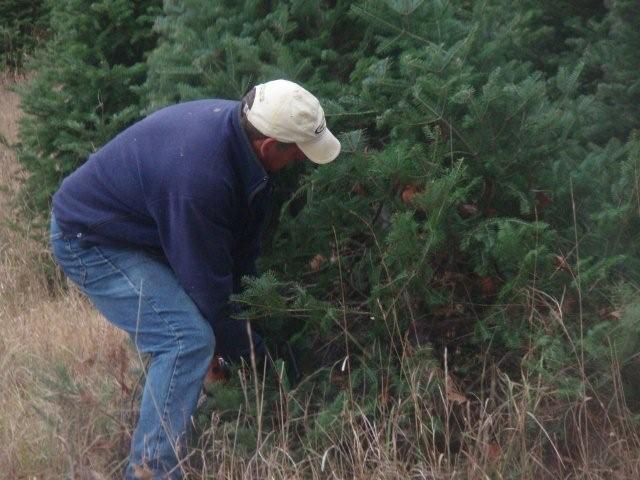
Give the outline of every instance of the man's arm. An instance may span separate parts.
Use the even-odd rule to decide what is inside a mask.
[[[231,195],[225,194],[223,185],[214,196],[218,198],[208,200],[183,196],[170,196],[153,204],[152,213],[157,225],[163,250],[180,283],[203,315],[213,327],[216,338],[216,348],[223,356],[232,359],[248,355],[250,351],[245,322],[230,319],[229,297],[233,291],[234,277],[233,273],[234,265],[232,256],[233,238],[230,219],[233,206],[230,203]],[[262,349],[260,341],[256,348]]]

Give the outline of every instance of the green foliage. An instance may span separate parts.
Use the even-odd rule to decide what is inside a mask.
[[[0,4],[0,72],[6,67],[15,70],[21,68],[26,58],[32,53],[35,48],[47,35],[49,27],[49,15],[50,3],[45,0],[3,0]]]
[[[240,97],[253,83],[282,76],[302,83],[323,101],[331,129],[339,133],[344,147],[338,162],[323,168],[304,167],[285,178],[293,187],[280,186],[281,205],[275,228],[266,243],[261,262],[268,275],[248,282],[246,291],[235,299],[245,308],[241,317],[255,320],[274,352],[282,352],[282,341],[292,345],[300,366],[307,373],[349,360],[351,368],[347,391],[357,395],[368,415],[376,416],[375,398],[386,375],[398,395],[403,389],[401,353],[408,344],[428,344],[431,362],[447,348],[453,368],[471,378],[478,374],[480,351],[502,360],[509,375],[519,376],[525,356],[529,370],[543,374],[568,399],[581,393],[582,379],[558,375],[576,361],[575,351],[566,345],[567,335],[578,346],[579,323],[570,321],[566,331],[535,321],[550,299],[575,299],[585,289],[592,293],[582,306],[597,311],[611,295],[612,282],[634,280],[637,272],[637,138],[612,135],[624,125],[604,115],[610,106],[634,97],[630,78],[596,66],[596,61],[621,68],[632,53],[601,58],[606,48],[616,49],[636,34],[625,26],[632,4],[615,3],[608,12],[596,1],[577,8],[571,1],[548,7],[535,2],[425,2],[372,0],[353,2],[166,2],[163,18],[156,23],[162,42],[149,58],[150,74],[144,87],[150,108],[202,96]],[[346,397],[333,381],[311,402],[318,410],[316,425],[305,434],[314,448],[327,448],[339,433]],[[595,315],[582,317],[587,338],[596,338],[601,320]],[[393,358],[386,370],[375,367],[382,351]],[[602,351],[592,348],[589,358],[604,360]]]
[[[509,294],[516,286],[525,287],[533,281],[536,275],[541,276],[551,273],[545,266],[551,264],[549,246],[555,244],[553,232],[549,231],[549,226],[541,222],[525,222],[519,219],[501,218],[487,220],[478,225],[461,243],[461,247],[469,253],[472,265],[474,265],[478,274],[485,275],[489,274],[493,271],[497,271],[504,277],[510,279],[508,284],[503,287]]]
[[[21,121],[19,159],[31,174],[27,188],[29,205],[40,211],[47,208],[50,197],[57,187],[61,179],[83,163],[87,156],[140,116],[140,97],[132,88],[144,82],[146,73],[145,54],[154,44],[155,37],[150,30],[160,0],[136,2],[117,0],[88,1],[84,0],[66,0],[53,3],[50,14],[52,37],[35,57],[29,67],[37,72],[23,91],[22,108],[26,114]]]
[[[334,93],[340,91],[340,82],[348,73],[348,62],[356,57],[358,36],[349,34],[348,21],[345,15],[349,2],[340,1],[328,3],[315,0],[280,1],[274,2],[255,1],[237,2],[219,0],[208,2],[190,0],[165,2],[164,15],[156,24],[162,40],[149,59],[150,75],[145,87],[151,108],[182,100],[212,96],[238,99],[253,85],[267,79],[284,78],[294,80],[306,80],[310,83],[325,83],[324,91]]]
[[[640,85],[637,70],[640,59],[640,32],[637,27],[640,20],[640,4],[632,0],[616,0],[611,2],[610,11],[598,27],[601,36],[585,54],[587,61],[599,64],[602,72],[602,80],[598,82],[596,96],[602,105],[599,115],[598,124],[594,126],[595,134],[604,141],[613,136],[623,141],[627,140],[630,132],[640,128],[640,114],[637,107],[640,97]]]

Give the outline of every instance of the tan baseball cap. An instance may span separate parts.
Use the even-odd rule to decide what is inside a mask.
[[[256,94],[252,107],[245,112],[248,120],[262,134],[284,143],[295,143],[310,160],[318,164],[325,164],[334,160],[340,152],[341,147],[340,143],[327,127],[324,113],[317,98],[298,84],[285,80],[276,80],[256,85]]]

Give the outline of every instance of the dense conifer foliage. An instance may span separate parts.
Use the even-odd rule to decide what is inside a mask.
[[[23,109],[27,114],[23,120],[21,130],[20,160],[32,173],[28,190],[30,194],[29,204],[40,210],[44,209],[61,179],[82,163],[89,154],[139,117],[141,111],[140,96],[133,88],[145,81],[146,68],[144,54],[155,45],[155,35],[151,29],[160,6],[159,0],[135,2],[116,0],[93,1],[81,0],[52,1],[50,16],[52,37],[37,54],[30,66],[34,73],[34,77],[23,92]]]
[[[0,71],[7,69],[16,70],[23,66],[25,58],[32,53],[37,44],[46,37],[48,30],[48,12],[50,7],[45,0],[3,0],[0,4]]]
[[[344,151],[336,162],[326,167],[305,166],[280,176],[279,205],[264,243],[261,278],[247,279],[247,289],[235,299],[266,337],[278,371],[267,379],[266,412],[275,412],[283,390],[292,396],[290,416],[314,418],[295,430],[301,451],[329,449],[346,409],[357,405],[373,422],[395,403],[406,418],[418,418],[418,403],[402,401],[415,393],[416,375],[440,380],[417,392],[427,398],[444,390],[465,400],[501,397],[487,372],[498,371],[516,383],[533,374],[552,391],[550,402],[580,402],[624,384],[629,407],[637,410],[640,256],[640,125],[639,94],[640,10],[637,1],[556,2],[552,9],[537,2],[408,0],[168,1],[151,31],[157,1],[137,2],[67,0],[51,14],[55,36],[34,65],[36,76],[24,98],[29,117],[22,130],[22,160],[33,173],[41,206],[61,180],[90,152],[139,115],[174,102],[211,96],[239,99],[252,84],[278,77],[299,82],[320,97],[332,130],[339,133]],[[242,378],[218,388],[201,411],[200,426],[206,429],[214,407],[224,422],[238,422],[234,409],[243,400]],[[261,438],[250,422],[233,430],[241,445],[251,450]],[[407,427],[404,449],[406,456],[423,446],[419,430]],[[446,412],[428,410],[438,419],[430,427],[437,447]],[[566,441],[570,452],[570,432],[554,431]],[[620,379],[609,369],[612,362],[621,367]]]

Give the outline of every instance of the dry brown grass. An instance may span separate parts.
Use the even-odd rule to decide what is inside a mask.
[[[637,426],[625,408],[617,391],[603,403],[591,396],[581,402],[559,401],[556,393],[538,376],[525,376],[518,384],[496,369],[487,372],[486,379],[491,385],[491,395],[483,399],[464,396],[448,383],[444,372],[437,367],[426,366],[408,371],[409,393],[386,403],[381,401],[377,415],[365,414],[360,405],[345,400],[341,416],[324,434],[321,448],[309,446],[308,438],[301,457],[297,434],[313,428],[313,414],[309,411],[295,417],[291,408],[299,400],[294,393],[281,393],[278,420],[263,430],[266,434],[255,451],[244,452],[236,443],[235,425],[255,431],[261,415],[245,413],[253,410],[249,400],[240,405],[236,423],[221,424],[214,415],[210,426],[201,439],[206,445],[194,452],[196,467],[188,471],[190,479],[208,478],[225,479],[328,479],[390,480],[417,479],[640,479],[640,440]],[[401,412],[412,411],[410,418]],[[251,399],[251,391],[244,397]]]
[[[127,442],[121,435],[128,429],[123,407],[130,399],[119,390],[112,365],[127,356],[125,337],[101,318],[74,289],[63,292],[59,286],[52,286],[44,274],[43,266],[51,263],[45,243],[26,227],[12,228],[16,218],[12,205],[24,176],[16,161],[14,153],[5,143],[12,144],[17,140],[19,112],[19,96],[10,90],[13,79],[0,78],[0,138],[6,142],[0,142],[0,445],[0,478],[60,479],[72,473],[78,478],[87,478],[91,469],[108,473],[107,465]]]

